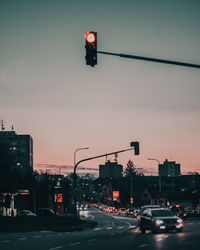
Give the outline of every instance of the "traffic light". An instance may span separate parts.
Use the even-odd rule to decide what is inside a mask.
[[[86,54],[85,58],[86,60],[86,65],[89,65],[93,67],[95,66],[93,65],[97,65],[97,32],[94,32],[93,31],[85,33],[85,40],[86,44],[85,42]]]
[[[139,142],[131,142],[130,145],[132,147],[134,147],[135,153],[135,155],[139,155]]]

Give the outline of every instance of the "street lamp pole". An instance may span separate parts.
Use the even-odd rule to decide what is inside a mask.
[[[158,169],[159,183],[159,190],[160,194],[162,190],[161,185],[161,174],[159,172],[159,167]],[[160,166],[160,161],[156,159],[148,158],[148,160],[150,160],[157,161]]]
[[[76,172],[74,172],[73,181],[73,185],[74,183],[73,188],[74,197],[74,201],[75,205],[74,203],[75,211],[74,211],[75,213],[75,226],[77,223],[77,216],[76,201],[76,182],[77,184],[76,180],[77,180]],[[89,147],[82,147],[84,148],[79,148],[75,150],[74,155],[74,169],[76,165],[76,153],[79,151],[89,149]]]
[[[85,150],[90,148],[89,147],[85,147],[83,148],[77,148],[79,149],[75,150],[74,155],[74,168],[76,164],[76,153],[81,150]]]

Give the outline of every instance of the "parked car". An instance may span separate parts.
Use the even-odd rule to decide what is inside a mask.
[[[37,210],[37,215],[40,216],[54,216],[58,214],[55,214],[55,213],[52,209],[48,208],[40,208],[38,209]]]
[[[18,217],[19,216],[35,216],[37,215],[29,210],[23,210],[19,211]]]
[[[178,232],[182,232],[183,228],[183,220],[181,219],[173,213],[174,212],[169,209],[165,208],[156,208],[152,209],[151,208],[144,210],[141,216],[139,224],[139,227],[142,233],[145,233],[146,230],[151,230],[152,232],[165,231],[175,230]]]

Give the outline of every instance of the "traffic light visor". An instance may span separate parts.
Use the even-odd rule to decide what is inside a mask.
[[[90,32],[86,32],[88,33],[85,33],[85,38],[88,43],[94,43],[96,39],[95,34]]]

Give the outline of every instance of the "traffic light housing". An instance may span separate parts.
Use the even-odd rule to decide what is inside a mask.
[[[85,33],[85,41],[86,55],[85,57],[86,61],[86,65],[89,65],[93,67],[96,65],[97,65],[97,32],[94,32],[93,31]]]
[[[132,147],[134,147],[135,153],[135,155],[139,155],[140,154],[139,149],[139,142],[131,142],[130,145]]]

